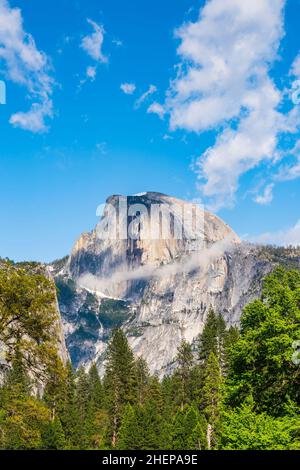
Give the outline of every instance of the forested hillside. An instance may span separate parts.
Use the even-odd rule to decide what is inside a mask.
[[[34,383],[34,387],[38,389],[43,386],[49,371],[58,357],[66,364],[68,357],[62,330],[60,314],[57,303],[56,288],[45,267],[37,263],[22,263],[16,264],[8,260],[0,260],[0,381],[3,373],[12,363],[18,350],[22,354],[24,366]]]
[[[54,349],[49,334],[53,325],[52,297],[42,289],[49,281],[38,274],[29,274],[6,263],[6,269],[0,271],[0,310],[1,342],[6,344],[11,364],[6,370],[0,392],[0,449],[130,449],[218,450],[226,449],[300,449],[300,368],[296,341],[300,339],[300,275],[298,271],[288,271],[281,267],[265,279],[262,296],[244,309],[240,332],[235,328],[226,329],[223,318],[211,310],[202,334],[193,346],[183,341],[177,353],[177,367],[173,374],[160,381],[149,373],[145,360],[135,358],[121,329],[114,330],[109,343],[105,375],[101,381],[94,363],[87,373],[82,368],[75,372],[70,364],[64,366]],[[36,387],[36,368],[27,360],[33,356],[43,366],[37,374],[43,373],[44,386],[41,390]],[[18,327],[10,329],[16,318]]]

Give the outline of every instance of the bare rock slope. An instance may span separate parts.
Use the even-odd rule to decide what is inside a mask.
[[[72,360],[76,366],[96,361],[101,371],[105,360],[105,352],[111,329],[120,325],[127,335],[135,353],[144,357],[147,361],[151,371],[163,375],[172,369],[177,348],[183,338],[192,343],[201,332],[210,306],[223,315],[228,325],[238,324],[244,306],[260,293],[262,278],[277,264],[274,255],[267,250],[242,243],[236,234],[219,218],[189,203],[157,193],[144,193],[126,198],[127,209],[124,216],[124,200],[117,196],[108,198],[104,214],[97,227],[90,233],[83,234],[76,243],[69,257],[53,264],[51,268],[60,292],[59,301],[67,344]],[[161,210],[162,215],[155,219],[157,209]],[[169,232],[164,230],[169,223],[171,228]],[[170,216],[165,224],[164,215]],[[183,222],[183,231],[179,230]]]

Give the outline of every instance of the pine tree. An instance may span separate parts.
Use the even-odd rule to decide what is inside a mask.
[[[104,403],[104,392],[102,383],[100,378],[99,375],[97,367],[95,363],[93,363],[90,368],[88,375],[89,389],[89,399],[91,407],[93,407],[95,411],[99,410],[103,407]]]
[[[107,353],[107,365],[104,380],[104,387],[106,400],[106,404],[110,418],[111,424],[111,441],[112,447],[116,447],[117,441],[117,437],[123,411],[126,404],[134,404],[137,400],[135,365],[133,353],[130,348],[126,337],[121,329],[115,329],[110,340]]]
[[[168,449],[170,445],[169,442],[170,438],[168,424],[164,408],[164,402],[161,383],[158,378],[155,376],[150,378],[149,386],[145,403],[140,409],[141,422],[141,426],[144,431],[143,436],[144,436],[143,440],[142,449],[147,450],[151,450]]]
[[[186,412],[188,405],[183,409],[179,409],[174,417],[174,421],[172,427],[172,449],[177,450],[184,450],[187,446],[187,442],[191,429],[186,430],[185,422],[185,418]]]
[[[208,448],[214,448],[217,444],[217,437],[219,429],[222,394],[223,380],[220,367],[219,362],[215,354],[211,352],[204,366],[204,383],[200,398],[201,408],[206,418],[208,424],[207,429],[207,438]]]
[[[76,375],[76,383],[75,387],[76,389],[75,396],[76,394],[76,414],[78,418],[78,422],[76,427],[77,439],[77,444],[80,449],[87,449],[89,445],[89,437],[91,433],[91,429],[92,425],[91,420],[92,420],[92,416],[89,409],[90,401],[90,391],[88,377],[83,367],[80,367]]]
[[[224,339],[224,348],[223,363],[222,372],[224,376],[226,376],[230,367],[231,353],[232,350],[236,344],[239,339],[240,335],[239,329],[236,327],[232,326],[226,331]]]
[[[138,417],[137,408],[132,406],[128,404],[125,408],[123,414],[120,428],[119,432],[118,443],[118,450],[140,450],[142,446],[141,445],[141,437],[142,429],[141,429]]]
[[[211,352],[218,358],[221,366],[223,361],[224,347],[224,342],[226,329],[226,325],[224,320],[221,315],[216,315],[212,307],[209,311],[202,334],[200,336],[198,342],[198,348],[199,358],[201,362],[207,360]]]
[[[61,422],[59,418],[55,416],[54,420],[51,420],[46,426],[44,431],[42,435],[42,448],[46,450],[64,450],[66,447],[66,441],[65,436]]]
[[[170,421],[177,410],[178,403],[178,395],[177,390],[178,384],[178,380],[175,376],[175,374],[170,375],[165,375],[162,380],[161,385],[161,390],[163,401],[163,407],[165,418]]]
[[[187,443],[187,449],[190,450],[207,450],[208,446],[207,445],[207,437],[206,432],[207,428],[207,424],[205,419],[204,416],[200,416],[198,421],[196,425],[192,430],[188,438]]]
[[[150,377],[148,387],[146,398],[146,402],[151,401],[155,403],[160,414],[163,413],[164,403],[164,401],[162,387],[161,383],[156,375]]]
[[[93,363],[88,373],[87,382],[88,380],[88,392],[85,423],[85,447],[93,449],[105,448],[105,437],[108,425],[107,422],[107,414],[104,409],[104,401],[105,403],[103,386],[95,363]]]
[[[65,380],[62,391],[62,400],[61,409],[59,414],[62,424],[65,435],[68,448],[74,449],[78,448],[78,426],[79,422],[78,410],[76,402],[76,394],[75,375],[71,364],[69,363],[67,366],[66,380]]]
[[[191,345],[185,341],[183,341],[178,349],[178,353],[176,358],[178,365],[176,372],[178,378],[179,398],[181,409],[183,409],[185,404],[189,403],[191,396],[191,373],[193,366],[193,362],[194,360]]]
[[[65,367],[61,361],[62,360],[57,360],[54,366],[50,369],[47,382],[46,382],[43,396],[43,400],[49,408],[51,412],[51,419],[52,421],[63,412],[66,404],[66,392],[67,382],[68,370],[71,365]]]
[[[178,410],[174,418],[172,429],[172,449],[177,450],[191,450],[195,449],[200,450],[206,449],[207,445],[206,440],[206,422],[204,417],[200,415],[197,409],[194,405],[187,405],[182,409]]]
[[[137,386],[137,397],[138,403],[142,405],[145,401],[148,388],[150,379],[150,375],[147,363],[146,362],[143,358],[139,357],[135,362],[136,388]]]

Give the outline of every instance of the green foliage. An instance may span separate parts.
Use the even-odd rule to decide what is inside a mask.
[[[60,419],[56,417],[53,421],[48,422],[42,434],[42,445],[43,449],[48,450],[64,450],[66,447],[66,441],[64,431]]]
[[[74,297],[75,292],[76,294],[76,286],[75,282],[71,279],[64,280],[63,278],[58,278],[56,281],[56,285],[58,293],[58,298],[60,303],[68,307],[72,304]]]
[[[90,408],[92,408],[95,412],[103,407],[104,399],[104,393],[103,386],[100,379],[97,367],[95,363],[93,363],[90,368],[88,376],[89,388],[89,402]]]
[[[0,424],[1,430],[1,436],[0,443],[2,449],[17,450],[21,450],[40,449],[42,446],[42,429],[49,419],[49,410],[41,403],[32,397],[22,398],[13,397],[10,401],[5,403],[1,411],[1,420]]]
[[[140,357],[136,359],[135,364],[135,371],[137,394],[137,400],[140,405],[144,404],[147,397],[147,393],[149,389],[150,377],[148,366],[146,362],[143,358]]]
[[[178,366],[176,372],[175,372],[178,383],[179,395],[179,399],[182,410],[184,405],[190,402],[191,373],[193,368],[194,359],[192,351],[191,345],[183,340],[178,350],[177,359],[176,357]]]
[[[207,360],[210,354],[213,353],[221,361],[223,357],[224,351],[224,342],[226,329],[226,325],[224,320],[221,315],[216,315],[212,308],[209,311],[203,332],[199,338],[198,345],[199,359],[203,361]]]
[[[289,271],[279,268],[265,279],[261,297],[246,307],[241,320],[241,332],[233,327],[226,329],[223,318],[210,310],[204,330],[198,341],[198,355],[194,354],[191,346],[185,341],[179,346],[173,373],[160,380],[151,374],[143,358],[135,358],[122,329],[115,329],[111,336],[106,356],[107,360],[104,378],[100,379],[96,363],[87,371],[82,367],[74,371],[71,364],[64,366],[57,356],[53,335],[55,328],[54,288],[36,264],[17,266],[8,261],[2,262],[0,273],[0,340],[4,345],[9,368],[0,387],[0,449],[26,450],[31,449],[62,450],[66,449],[171,450],[203,450],[207,449],[246,450],[300,450],[299,366],[292,362],[293,342],[300,339],[300,275],[298,271]],[[109,324],[121,324],[128,313],[124,306],[112,302],[103,306],[102,319],[110,317]],[[95,309],[93,296],[88,296],[84,308],[86,327],[92,329],[91,316]]]
[[[107,406],[111,420],[111,438],[112,446],[115,447],[117,443],[117,435],[120,425],[122,414],[126,404],[134,404],[137,399],[137,393],[135,367],[135,363],[133,354],[130,348],[126,337],[121,329],[114,329],[108,348],[106,372],[104,379],[104,387]]]
[[[229,401],[237,405],[241,404],[249,395],[253,396],[256,410],[260,412],[265,411],[275,416],[283,415],[290,400],[300,407],[300,380],[299,367],[292,362],[293,348],[293,342],[300,339],[300,273],[296,271],[286,271],[282,268],[277,268],[275,272],[269,275],[265,281],[261,299],[256,300],[245,308],[241,321],[241,336],[231,354],[231,371],[229,375],[229,382],[230,388]]]
[[[220,411],[223,388],[223,379],[219,362],[215,354],[211,352],[205,364],[203,386],[200,401],[200,408],[203,412],[208,424],[207,434],[208,444],[207,442],[208,448],[217,447],[217,442],[220,423]]]
[[[178,410],[174,418],[171,435],[172,435],[172,449],[177,450],[188,450],[192,449],[203,450],[207,448],[206,433],[206,422],[204,417],[199,412],[195,406],[190,406],[186,405],[183,409]]]
[[[140,443],[141,439],[140,435],[141,431],[138,415],[136,408],[129,404],[125,407],[122,419],[122,421],[119,432],[118,449],[121,450],[125,450],[129,449],[140,450]]]
[[[27,386],[29,380],[24,374],[18,365],[14,362],[13,368],[1,389],[0,400],[0,449],[19,450],[41,449],[42,445],[42,432],[50,417],[50,413],[43,403],[36,398],[29,395],[29,390]]]
[[[139,450],[158,450],[163,447],[166,448],[166,443],[168,438],[166,432],[167,428],[157,405],[155,401],[149,400],[143,405],[127,405],[124,412],[119,432],[117,448],[121,450],[128,450],[132,449]]]
[[[222,421],[223,423],[222,435],[219,449],[228,450],[300,450],[300,418],[287,416],[280,418],[274,418],[265,413],[259,414],[253,411],[253,404],[245,403],[240,408],[224,412]]]
[[[45,273],[40,266],[34,264],[18,266],[11,263],[2,261],[0,268],[0,343],[6,354],[6,361],[11,362],[15,352],[17,343],[27,369],[39,379],[46,375],[57,355],[56,351],[57,337],[57,319],[55,285],[45,277]]]
[[[129,312],[128,308],[127,303],[121,300],[107,299],[102,301],[99,310],[99,314],[98,316],[99,320],[105,328],[117,328],[121,327],[124,322],[129,318]]]

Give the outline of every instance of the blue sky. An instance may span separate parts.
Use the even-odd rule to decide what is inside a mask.
[[[245,0],[238,5],[237,0],[181,1],[61,0],[0,0],[0,77],[7,85],[7,105],[0,105],[0,169],[1,175],[0,198],[0,256],[20,260],[30,259],[49,261],[69,253],[80,233],[92,229],[97,222],[96,209],[110,194],[132,194],[144,191],[157,191],[186,199],[197,199],[216,212],[241,236],[265,242],[300,244],[299,202],[300,196],[300,147],[298,143],[300,120],[296,83],[300,79],[299,34],[300,0]]]

